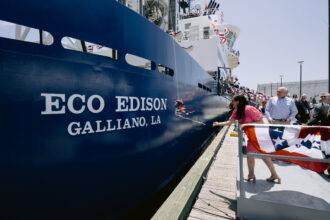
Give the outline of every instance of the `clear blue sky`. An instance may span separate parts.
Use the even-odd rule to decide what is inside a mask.
[[[284,75],[283,80],[285,82],[299,81],[299,66],[298,61],[303,59],[303,80],[329,79],[329,41],[328,0],[216,0],[221,3],[219,9],[224,12],[224,23],[237,25],[240,29],[240,35],[234,46],[235,49],[240,51],[240,65],[232,71],[238,76],[241,83],[255,90],[258,83],[275,83],[280,81],[280,75]],[[203,5],[203,1],[199,0]]]

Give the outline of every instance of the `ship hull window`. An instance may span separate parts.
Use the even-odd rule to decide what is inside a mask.
[[[114,60],[118,60],[119,58],[119,54],[118,50],[117,50],[110,48],[97,44],[69,37],[63,37],[61,41],[63,48],[91,54],[96,55],[108,57]]]
[[[204,27],[203,30],[203,38],[205,39],[209,39],[210,29],[210,27]]]
[[[125,58],[127,63],[130,65],[137,67],[142,68],[149,70],[154,70],[155,68],[155,63],[147,59],[134,55],[130,54],[126,54]]]
[[[158,67],[158,71],[161,73],[166,74],[164,75],[174,76],[174,73],[173,69],[172,69],[161,64],[159,64]]]
[[[45,45],[52,45],[54,41],[54,39],[52,35],[48,32],[43,30],[25,26],[23,25],[0,20],[0,38],[4,38],[22,41]]]

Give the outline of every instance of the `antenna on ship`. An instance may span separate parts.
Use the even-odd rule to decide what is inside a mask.
[[[216,6],[215,7],[215,11],[214,9],[213,14],[215,14],[216,10],[219,8],[220,4],[218,2]]]
[[[205,9],[211,9],[215,8],[216,4],[217,4],[216,1],[217,0],[211,0],[208,4]],[[205,15],[209,15],[213,13],[213,10],[208,10],[210,11],[206,11],[202,14]]]
[[[210,8],[212,3],[213,3],[213,0],[211,0],[207,6],[207,8]],[[215,1],[216,0],[214,0],[214,1]]]
[[[215,0],[210,4],[210,7],[208,8],[212,9],[215,5],[215,3],[216,5]]]
[[[220,6],[218,5],[220,4],[216,3],[216,0],[214,0],[210,5],[209,7],[210,11],[209,10],[208,15],[213,14],[215,13],[215,9]]]
[[[208,3],[207,7],[205,3],[205,13],[204,11],[203,16],[207,14],[206,9],[209,8],[212,2],[212,0]]]

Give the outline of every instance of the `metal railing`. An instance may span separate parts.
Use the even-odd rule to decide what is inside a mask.
[[[240,178],[239,182],[240,188],[240,197],[245,198],[244,182],[243,163],[243,156],[252,156],[261,158],[263,157],[267,157],[281,159],[301,160],[305,161],[322,162],[326,163],[330,163],[330,159],[321,159],[305,157],[290,156],[276,155],[257,153],[249,153],[243,154],[243,132],[238,121],[236,121],[236,125],[238,129],[238,133],[239,161],[239,168]],[[279,125],[275,125],[273,126],[277,126]]]

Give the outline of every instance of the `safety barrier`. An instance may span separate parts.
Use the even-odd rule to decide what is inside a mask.
[[[278,193],[293,193],[290,195],[305,195],[306,202],[310,199],[316,201],[313,206],[308,206],[292,203],[286,203],[284,198],[283,202],[259,199],[263,197],[256,194],[250,198],[251,191],[246,191],[244,186],[251,189],[252,188],[258,192],[258,187],[264,187],[262,179],[259,186],[257,181],[256,185],[245,185],[248,183],[244,183],[243,162],[243,156],[252,156],[260,158],[263,157],[267,157],[279,159],[286,159],[304,161],[330,163],[330,159],[321,159],[306,157],[289,156],[258,153],[248,153],[250,152],[243,153],[243,132],[238,122],[235,123],[238,129],[239,174],[239,196],[237,196],[237,216],[241,218],[262,219],[314,219],[330,219],[330,204],[320,198],[309,195],[298,191],[293,191],[288,188],[289,182],[285,186],[283,183],[276,188]],[[276,192],[277,191],[270,192],[267,190],[263,195]],[[324,179],[319,176],[321,182],[324,184]],[[278,125],[269,125],[269,127],[274,126],[280,126]],[[314,177],[312,181],[317,181]],[[263,127],[268,125],[259,125]],[[308,201],[312,204],[314,201]],[[246,196],[246,192],[250,194]],[[324,187],[327,187],[326,182]]]

